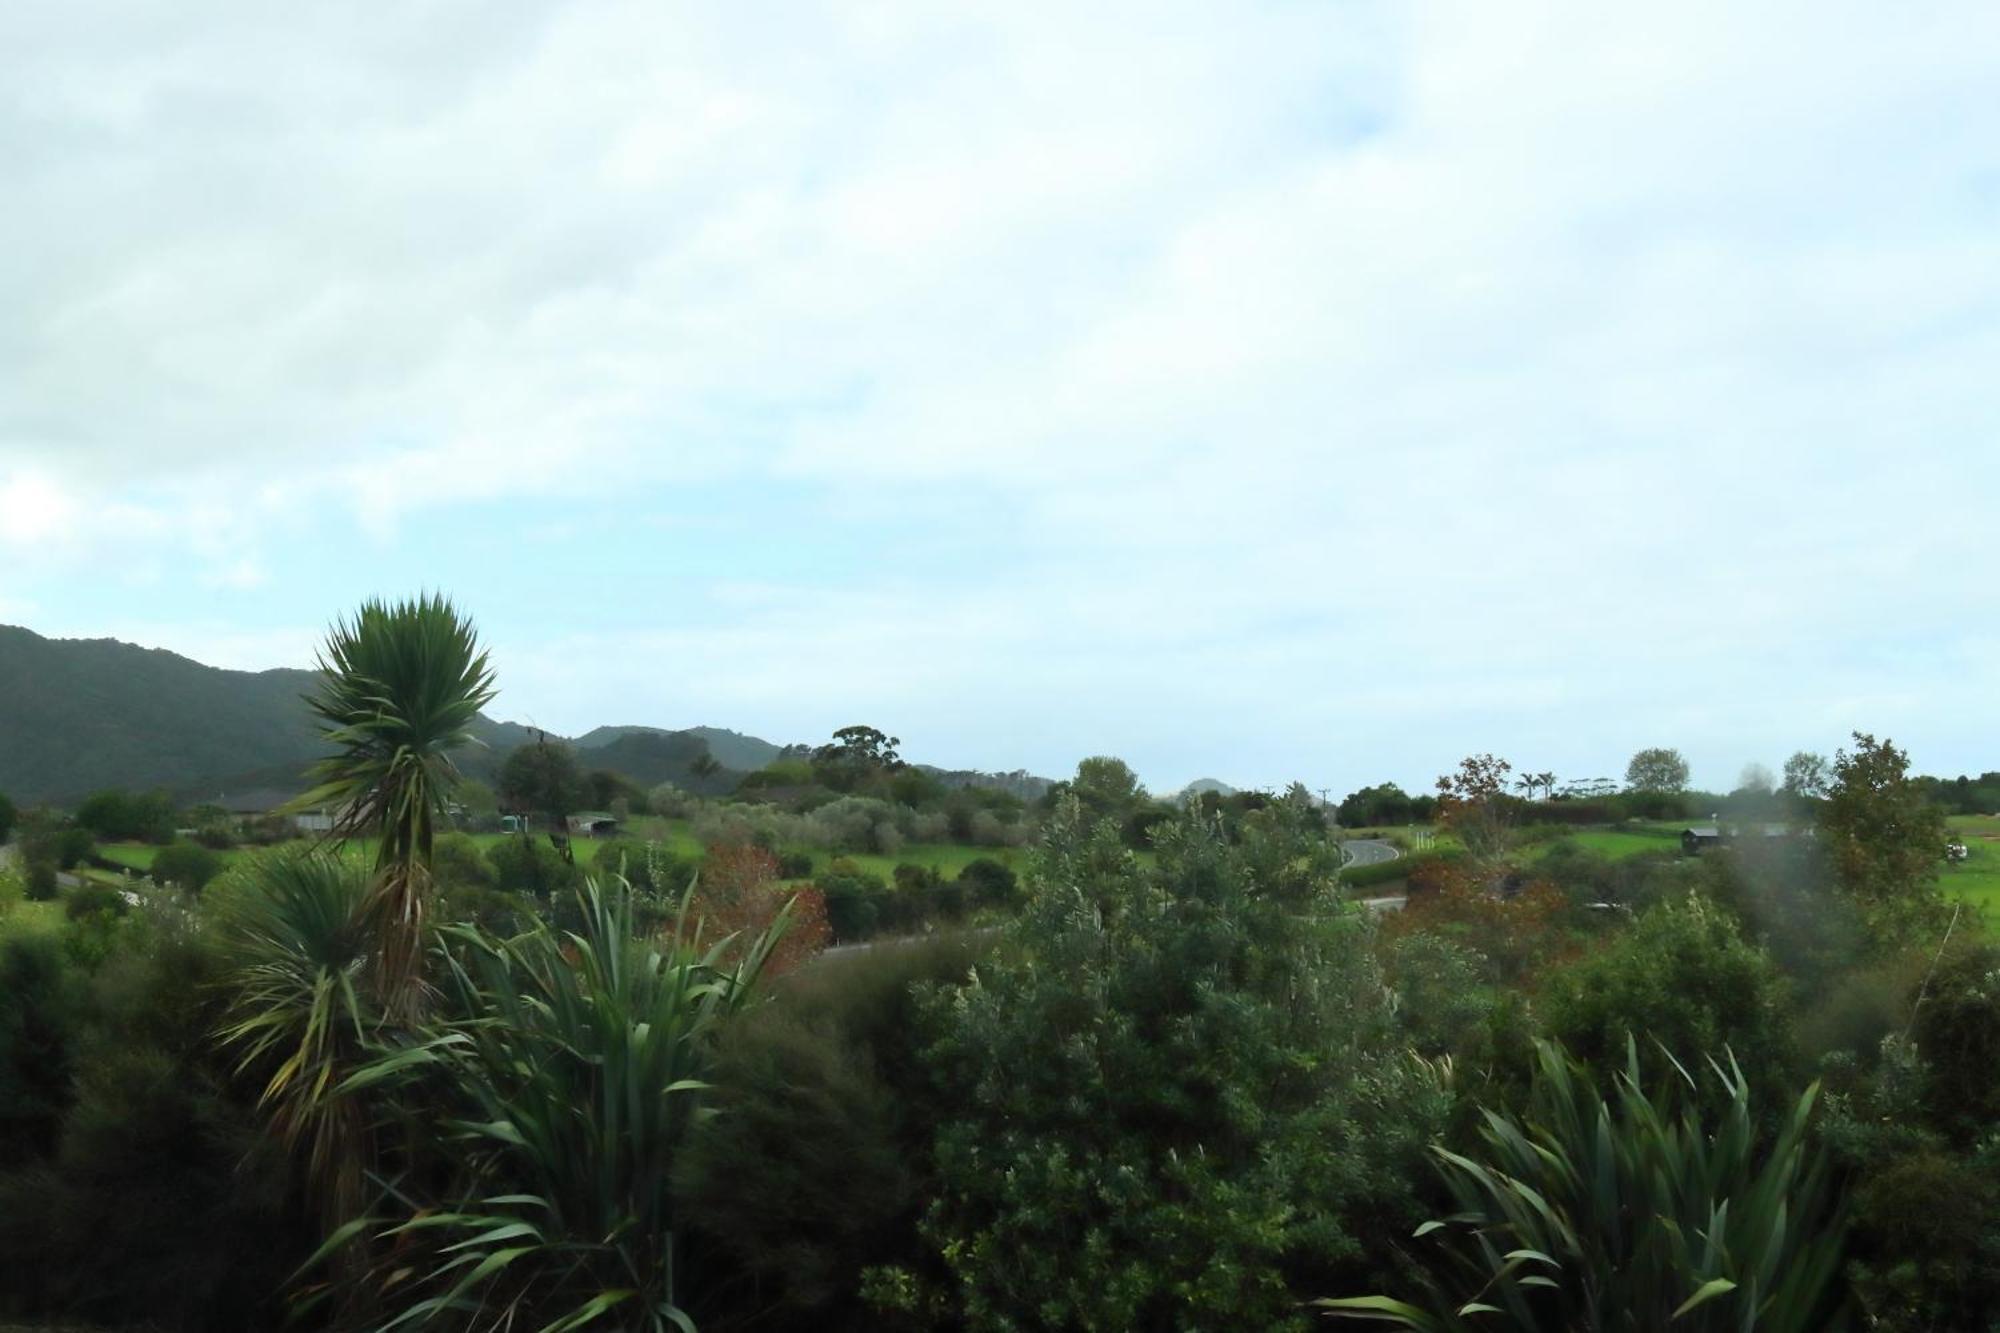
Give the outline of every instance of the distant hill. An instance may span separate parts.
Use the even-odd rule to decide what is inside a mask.
[[[48,639],[22,627],[0,626],[0,790],[19,803],[68,802],[101,788],[168,789],[187,802],[255,792],[266,796],[304,790],[304,767],[324,752],[302,698],[316,686],[317,673],[299,668],[248,672],[211,667],[170,652],[108,640]],[[610,769],[648,787],[664,780],[704,794],[727,790],[742,771],[760,767],[779,752],[771,742],[708,726],[685,732],[633,726],[600,728],[575,742],[584,769]],[[480,716],[471,730],[480,743],[460,753],[461,767],[470,775],[490,780],[508,752],[538,735],[533,728]],[[726,771],[698,778],[688,765],[706,749]]]
[[[742,772],[754,771],[767,765],[779,755],[782,747],[765,740],[722,728],[699,726],[678,731],[635,725],[599,726],[571,742],[580,750],[606,748],[624,739],[637,735],[694,737],[706,742],[711,756],[726,768]]]
[[[300,696],[313,685],[314,672],[284,669],[252,673],[211,668],[171,653],[108,640],[49,640],[22,628],[0,626],[0,789],[21,803],[73,796],[106,786],[177,788],[198,777],[301,766],[317,752],[313,730]]]
[[[1169,799],[1177,803],[1191,797],[1203,795],[1211,792],[1224,797],[1237,794],[1237,789],[1219,780],[1211,778],[1200,778],[1189,784]]]

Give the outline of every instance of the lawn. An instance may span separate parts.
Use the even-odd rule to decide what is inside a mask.
[[[1679,830],[1647,827],[1634,829],[1584,829],[1567,835],[1558,841],[1568,841],[1584,849],[1615,859],[1619,859],[1650,852],[1679,851]]]
[[[1941,875],[1941,886],[1947,897],[1964,901],[1985,911],[1990,918],[2000,922],[2000,819],[1986,816],[1960,816],[1949,821],[1954,833],[1963,839],[1968,849],[1968,859],[1963,863],[1946,866]]]

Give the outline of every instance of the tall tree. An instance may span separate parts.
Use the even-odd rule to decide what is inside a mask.
[[[495,693],[491,670],[472,623],[440,594],[394,603],[370,600],[350,619],[335,623],[319,656],[320,688],[307,702],[336,753],[317,762],[310,771],[317,784],[297,805],[330,805],[339,811],[331,837],[337,842],[372,836],[379,842],[369,909],[377,940],[376,982],[385,1012],[399,1019],[412,1015],[421,986],[422,931],[435,826],[460,778],[451,753],[470,739],[469,725]]]
[[[1909,774],[1907,753],[1866,733],[1855,732],[1853,750],[1839,750],[1833,764],[1833,782],[1820,809],[1819,830],[1836,877],[1845,890],[1863,903],[1891,910],[1893,916],[1921,918],[1938,904],[1936,885],[1947,834],[1943,814]]]
[[[1494,863],[1505,853],[1511,840],[1512,813],[1505,795],[1512,764],[1488,753],[1465,758],[1456,771],[1437,779],[1438,819],[1461,838],[1472,858],[1483,863]]]
[[[1634,791],[1664,794],[1677,794],[1687,789],[1690,773],[1689,766],[1678,750],[1663,747],[1644,749],[1635,754],[1628,765],[1626,780],[1627,787]]]
[[[1781,790],[1790,798],[1800,803],[1815,801],[1825,795],[1829,781],[1829,768],[1826,758],[1816,753],[1801,751],[1793,754],[1784,764]]]

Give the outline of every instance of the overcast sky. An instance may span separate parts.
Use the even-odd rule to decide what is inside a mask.
[[[368,594],[443,588],[479,620],[500,670],[498,714],[574,733],[600,723],[721,724],[787,742],[862,720],[899,734],[913,759],[1059,773],[1090,752],[1123,754],[1159,789],[1208,773],[1239,784],[1425,782],[1470,750],[1571,777],[1618,776],[1634,748],[1676,744],[1709,786],[1862,728],[1896,736],[1932,772],[2000,767],[1995,701],[2000,534],[2000,5],[1968,3],[1003,4],[69,4],[0,7],[0,619],[58,636],[117,636],[237,668],[306,664],[324,623]]]

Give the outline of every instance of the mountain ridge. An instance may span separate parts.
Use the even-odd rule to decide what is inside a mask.
[[[23,626],[0,625],[0,791],[19,804],[68,803],[105,788],[164,789],[189,802],[254,791],[295,793],[306,789],[305,767],[326,752],[304,701],[319,681],[316,670],[284,667],[247,671],[211,666],[167,649],[148,648],[111,638],[50,638]],[[609,769],[647,786],[666,780],[699,794],[729,791],[736,776],[769,764],[782,746],[759,737],[713,725],[676,729],[637,724],[598,726],[576,738],[546,734],[573,747],[584,770]],[[477,745],[459,753],[460,768],[474,778],[491,782],[508,752],[543,735],[539,728],[480,714],[470,728]],[[1033,797],[1049,783],[1031,774],[925,767],[951,786],[977,782]],[[721,765],[721,772],[697,772],[694,763],[704,752]]]

